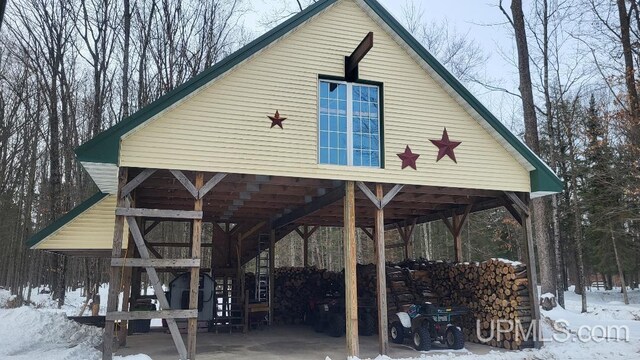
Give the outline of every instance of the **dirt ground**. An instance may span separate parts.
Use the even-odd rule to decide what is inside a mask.
[[[328,357],[333,360],[346,359],[346,351],[345,338],[334,338],[322,333],[315,333],[310,326],[273,326],[243,334],[239,333],[199,333],[197,339],[197,360],[206,360],[233,359],[238,360],[297,360],[301,359],[324,360]],[[171,338],[170,334],[155,331],[148,334],[130,335],[127,340],[127,346],[118,350],[117,355],[130,355],[142,353],[148,355],[155,360],[177,360],[177,352]],[[453,351],[447,349],[435,349],[425,353],[418,352],[408,345],[401,345],[390,343],[390,350],[388,355],[393,358],[418,357],[422,354],[448,352]],[[378,354],[378,340],[377,336],[364,337],[360,336],[360,359],[375,358]],[[463,350],[454,351],[463,354],[471,353],[478,354],[484,354],[497,349],[482,345],[472,343],[468,343]],[[440,345],[434,342],[434,348]]]

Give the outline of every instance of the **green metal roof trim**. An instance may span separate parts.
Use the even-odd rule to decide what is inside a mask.
[[[173,90],[139,111],[98,135],[75,150],[79,161],[117,164],[118,160],[120,140],[122,136],[173,104],[264,48],[338,0],[321,0],[314,4],[240,49],[189,81]],[[444,80],[517,151],[536,169],[530,172],[531,192],[561,192],[563,188],[563,183],[544,162],[513,134],[487,109],[412,36],[384,7],[375,0],[362,0],[394,31]]]
[[[98,192],[92,196],[49,225],[28,239],[26,243],[29,248],[33,247],[46,238],[57,231],[69,222],[74,219],[85,211],[93,206],[110,194]]]

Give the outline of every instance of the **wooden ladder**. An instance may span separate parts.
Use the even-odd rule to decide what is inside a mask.
[[[234,330],[244,330],[244,290],[242,287],[243,281],[236,275],[221,274],[217,275],[214,274],[215,288],[214,298],[215,302],[214,318],[211,324],[210,328],[217,333],[223,330],[227,330],[231,333]]]

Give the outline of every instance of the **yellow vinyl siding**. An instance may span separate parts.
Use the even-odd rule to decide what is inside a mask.
[[[352,0],[342,0],[252,58],[123,139],[120,152],[120,165],[125,166],[303,177],[518,191],[530,191],[529,172],[426,73],[423,68]],[[318,136],[317,119],[318,75],[344,76],[344,56],[349,54],[369,31],[374,31],[374,47],[359,65],[360,78],[384,83],[384,169],[319,165],[317,160]],[[445,125],[451,139],[463,142],[455,151],[458,163],[453,163],[447,156],[436,163],[437,149],[428,139],[440,139]],[[408,168],[401,170],[398,154],[407,146],[420,155],[417,172]],[[277,108],[284,118],[284,130],[271,127],[267,115],[272,115]]]
[[[62,250],[69,249],[80,250],[89,249],[93,250],[112,249],[115,218],[116,199],[116,195],[109,195],[86,210],[37,244],[33,249],[48,250]],[[125,222],[125,235],[123,243],[123,248],[127,248],[127,240],[128,228]]]

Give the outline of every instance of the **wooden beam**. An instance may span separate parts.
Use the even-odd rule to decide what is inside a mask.
[[[388,351],[388,332],[387,305],[386,282],[386,269],[385,248],[384,225],[384,210],[380,208],[375,210],[375,221],[374,232],[375,236],[376,270],[377,279],[376,284],[378,323],[379,354],[383,355],[387,355]],[[381,202],[383,198],[383,189],[381,184],[376,184],[376,198]]]
[[[416,223],[419,224],[442,219],[444,213],[452,214],[450,213],[462,214],[466,209],[467,205],[462,206],[453,206],[455,207],[448,206],[429,213],[429,214],[415,217]],[[504,198],[492,198],[494,199],[489,199],[479,202],[475,202],[470,213],[496,208],[504,205]],[[385,230],[395,229],[396,223],[403,223],[401,221],[385,224]]]
[[[110,267],[110,276],[108,297],[107,304],[107,312],[113,312],[118,310],[118,300],[120,289],[120,280],[119,267]],[[124,217],[116,215],[115,219],[111,258],[120,258],[122,254],[122,246],[124,231]],[[106,320],[103,338],[103,347],[102,360],[112,360],[113,356],[114,324],[114,320]],[[128,169],[124,167],[119,168],[118,183],[117,207],[124,207],[127,203],[122,195],[122,188],[127,184]]]
[[[375,238],[374,233],[370,232],[366,227],[360,227],[361,231],[365,233],[371,240],[375,240]],[[374,227],[374,231],[375,233],[375,229]]]
[[[191,182],[182,171],[178,170],[170,170],[170,171],[174,176],[184,187],[194,198],[198,198],[198,191],[197,187],[192,184]]]
[[[159,220],[153,220],[152,224],[151,225],[147,227],[147,226],[144,227],[143,234],[144,235],[146,236],[147,234],[161,223]]]
[[[359,181],[355,183],[358,187],[365,195],[378,209],[382,209],[381,200],[377,198],[376,197],[375,195],[363,182]]]
[[[123,292],[122,311],[131,311],[131,304],[130,297],[131,299],[132,268],[125,268],[121,270],[122,276],[121,274]],[[120,325],[118,331],[118,338],[119,346],[122,347],[126,346],[129,325],[128,321],[124,320],[120,322]],[[133,260],[134,254],[135,251],[126,251],[124,258],[111,259],[114,260]],[[135,243],[131,235],[128,233],[128,242],[127,249],[135,249]]]
[[[504,206],[507,210],[518,223],[522,226],[523,224],[523,219],[521,215],[515,208],[511,203],[505,202]]]
[[[373,46],[373,32],[369,32],[355,49],[350,56],[346,57],[345,62],[345,78],[349,80],[349,81],[353,81],[357,79],[357,75],[356,70],[359,63],[371,49]]]
[[[196,317],[192,317],[188,319],[187,354],[189,360],[195,360],[196,356],[197,319],[199,284],[200,271],[199,267],[192,267],[190,276],[189,309],[196,311]],[[199,218],[194,218],[192,228],[192,237],[191,258],[200,262],[201,257],[202,225],[202,216]],[[196,172],[195,183],[194,189],[195,193],[194,212],[202,213],[203,203],[203,199],[198,196],[199,190],[203,187],[204,179],[204,174],[201,172]]]
[[[226,173],[218,173],[212,177],[202,188],[198,190],[198,198],[202,198],[211,190],[224,179],[227,175]]]
[[[155,268],[153,267],[146,267],[145,269],[150,282],[154,290],[154,292],[162,310],[166,310],[170,309],[169,303],[167,299]],[[145,241],[134,217],[126,217],[126,220],[138,250],[141,259],[150,259],[149,252],[145,244]],[[175,345],[181,360],[187,360],[187,351],[177,325],[174,318],[168,318],[166,321]]]
[[[161,318],[164,319],[178,319],[197,318],[197,309],[195,310],[169,310],[147,311],[121,311],[107,312],[105,317],[107,321],[120,320],[141,320]]]
[[[146,245],[150,247],[190,247],[192,243],[176,242],[152,242],[146,241]],[[211,247],[214,245],[211,243],[203,243],[202,242],[201,247]]]
[[[120,197],[124,197],[128,195],[143,182],[152,175],[156,172],[156,169],[145,169],[132,180],[128,184],[124,185],[120,194]]]
[[[124,216],[145,217],[160,218],[183,219],[202,219],[203,215],[202,211],[171,210],[155,209],[132,208],[117,207],[115,212],[117,216]]]
[[[345,273],[345,303],[346,335],[347,353],[348,357],[359,357],[358,320],[358,307],[357,290],[356,267],[357,262],[355,214],[355,186],[353,181],[347,181],[345,185],[344,200],[344,224],[343,228],[344,232],[343,236]]]
[[[444,213],[439,213],[440,217],[441,219],[442,217],[442,221],[449,231],[452,234],[456,232],[455,228],[453,226],[449,220],[445,215],[444,217]]]
[[[271,228],[277,229],[311,214],[312,214],[328,205],[332,204],[337,201],[343,198],[345,189],[344,184],[342,184],[324,195],[317,197],[312,201],[271,222]]]
[[[129,258],[116,258],[111,260],[111,266],[122,267],[145,267],[168,268],[177,268],[200,267],[200,259],[151,259]]]
[[[508,198],[508,199],[512,201],[515,206],[523,213],[527,216],[530,216],[529,207],[513,192],[505,192],[505,194]]]
[[[452,223],[454,231],[452,234],[453,238],[454,252],[454,260],[457,264],[462,262],[462,239],[458,230],[460,227],[460,219],[459,215],[452,215]]]
[[[404,252],[405,260],[409,258],[409,247],[410,241],[413,235],[416,223],[415,217],[411,223],[405,222],[404,226],[400,226],[398,222],[396,225],[397,229],[403,241],[404,248]]]
[[[266,225],[266,221],[261,221],[245,232],[240,235],[242,236],[239,236],[239,240],[241,241],[247,238],[252,235]]]
[[[396,184],[383,198],[381,201],[381,208],[383,208],[401,191],[404,186],[405,185]]]

